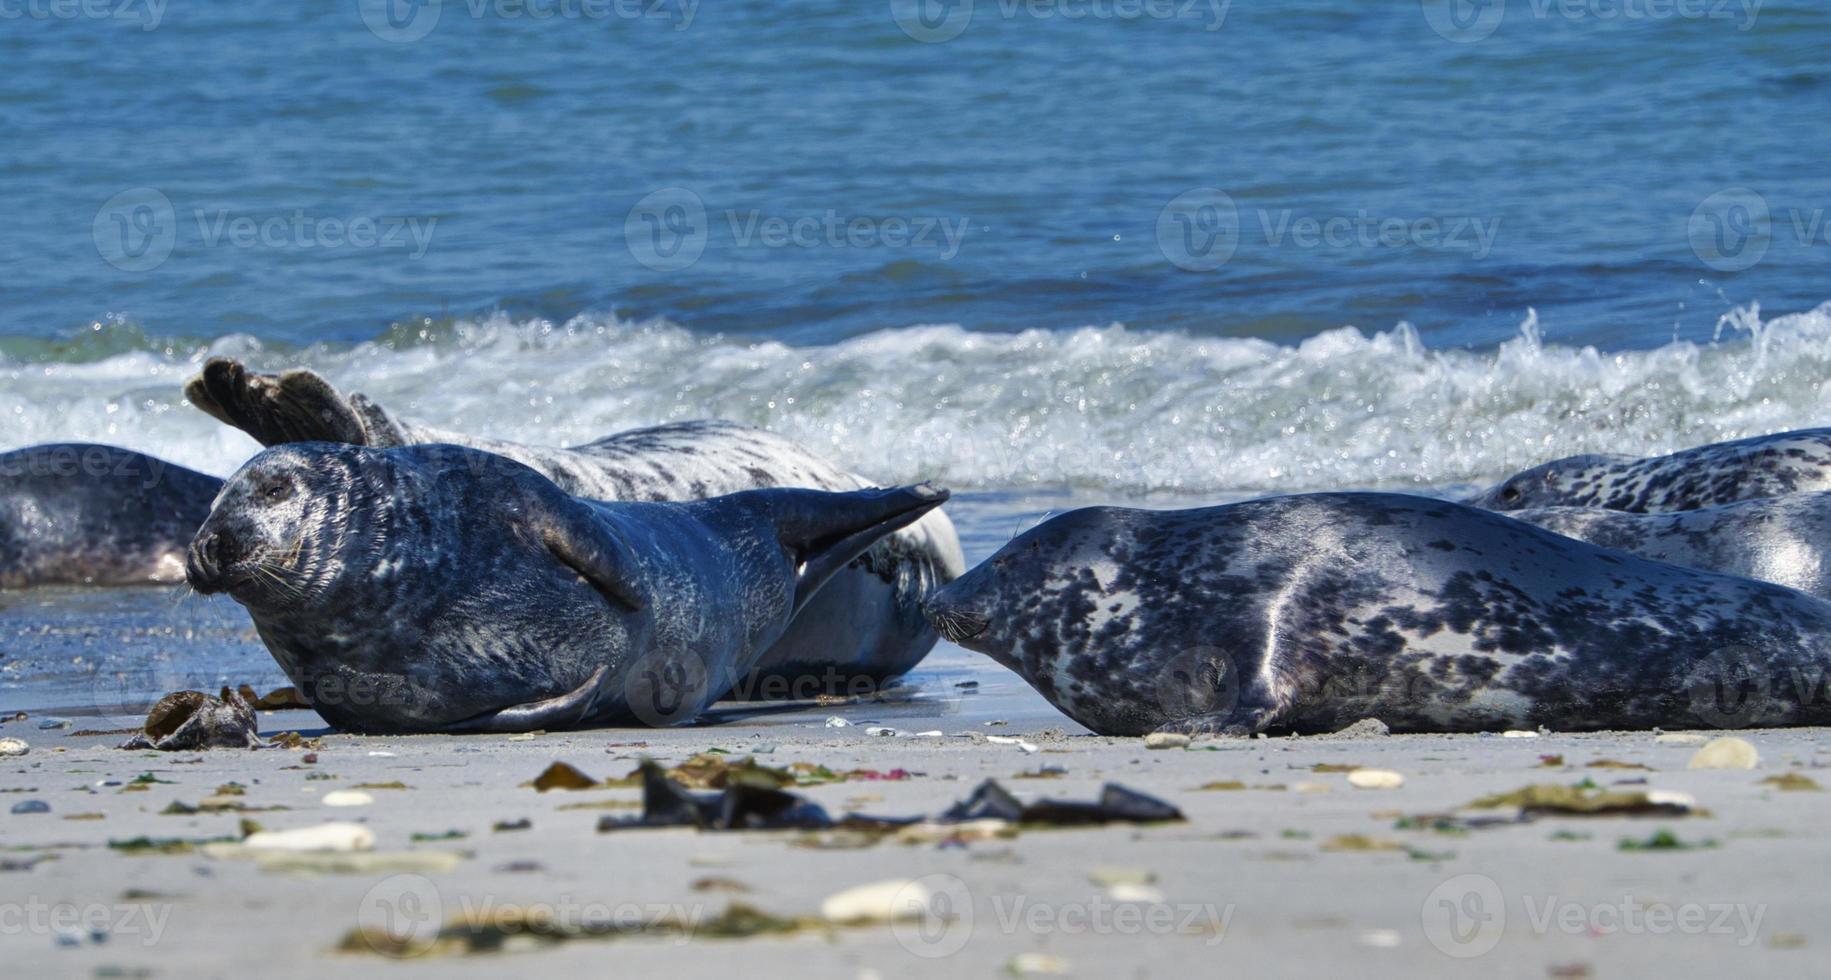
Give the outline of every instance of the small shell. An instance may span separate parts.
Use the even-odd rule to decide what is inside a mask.
[[[1364,768],[1351,771],[1347,776],[1349,783],[1353,786],[1360,789],[1378,790],[1397,789],[1405,783],[1403,775],[1393,770]]]
[[[1759,755],[1755,746],[1742,738],[1727,736],[1714,739],[1707,743],[1694,754],[1688,764],[1687,769],[1753,769],[1758,765]]]

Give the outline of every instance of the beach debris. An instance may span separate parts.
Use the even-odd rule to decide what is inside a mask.
[[[129,855],[138,856],[157,854],[162,855],[177,855],[190,854],[198,848],[218,844],[231,844],[240,842],[238,838],[229,836],[201,839],[169,838],[155,838],[144,835],[126,839],[109,839],[107,848]]]
[[[1618,843],[1618,850],[1627,851],[1667,851],[1717,848],[1716,841],[1708,839],[1694,843],[1681,841],[1672,831],[1662,829],[1645,839],[1622,838]]]
[[[925,731],[911,733],[910,737],[923,738],[941,738],[945,734],[940,730],[927,730]]]
[[[240,694],[225,687],[217,698],[195,691],[179,691],[161,698],[150,710],[141,732],[120,745],[122,750],[192,751],[211,748],[259,748],[266,745],[258,735],[256,715]]]
[[[1064,777],[1067,773],[1067,769],[1061,766],[1051,765],[1043,765],[1034,770],[1027,770],[1013,774],[1012,779],[1054,779]]]
[[[685,786],[697,789],[719,789],[738,784],[778,788],[795,784],[799,780],[795,774],[787,770],[764,766],[748,756],[733,759],[726,753],[707,752],[695,756],[666,772],[668,777]],[[627,784],[642,785],[640,767],[624,778]]]
[[[1651,767],[1640,763],[1604,758],[1599,758],[1585,764],[1587,768],[1652,771]]]
[[[410,841],[416,843],[423,843],[462,839],[468,836],[466,832],[456,829],[452,829],[441,833],[415,832],[410,835]]]
[[[1397,789],[1404,784],[1404,776],[1396,771],[1385,769],[1358,769],[1347,774],[1348,783],[1359,789],[1378,790]]]
[[[304,852],[273,850],[231,854],[212,853],[212,847],[205,847],[205,854],[214,858],[233,857],[251,857],[262,872],[325,874],[379,875],[392,874],[439,874],[451,871],[466,859],[466,855],[451,851],[427,850],[382,852]]]
[[[353,788],[357,789],[370,790],[403,791],[412,788],[398,780],[382,782],[367,782],[354,784]]]
[[[1534,739],[1540,737],[1540,732],[1536,731],[1518,730],[1508,730],[1501,733],[1501,737],[1512,739]]]
[[[645,937],[651,938],[738,939],[831,929],[831,925],[817,916],[783,917],[765,912],[753,906],[734,902],[720,915],[707,918],[689,918],[671,914],[633,919],[626,916],[574,920],[554,916],[550,908],[492,905],[468,910],[442,923],[436,933],[427,937],[414,930],[404,935],[378,925],[362,925],[349,931],[336,948],[337,952],[378,955],[394,958],[429,956],[463,956],[502,952],[517,948],[536,949],[573,941]]]
[[[1330,792],[1334,789],[1330,783],[1318,781],[1298,781],[1290,785],[1290,791],[1301,793],[1317,793]]]
[[[1147,749],[1159,750],[1188,747],[1191,742],[1191,738],[1185,734],[1162,732],[1153,732],[1144,736],[1143,743]]]
[[[311,706],[298,691],[295,687],[289,686],[278,688],[265,695],[258,695],[250,685],[238,685],[238,692],[256,711],[307,710],[311,710]]]
[[[1680,792],[1656,790],[1628,790],[1606,791],[1587,783],[1574,786],[1555,784],[1534,784],[1510,792],[1483,797],[1467,805],[1474,809],[1518,808],[1523,815],[1595,816],[1644,815],[1681,816],[1701,813],[1692,797]]]
[[[1376,838],[1361,834],[1345,834],[1329,838],[1321,843],[1320,849],[1329,852],[1368,852],[1401,851],[1406,849],[1401,843],[1383,838]]]
[[[870,736],[889,737],[893,737],[901,735],[900,731],[892,727],[886,726],[873,726],[866,729],[866,734]]]
[[[853,887],[834,894],[822,901],[819,914],[826,922],[838,925],[860,925],[898,921],[924,917],[933,899],[931,891],[919,881],[907,879],[893,879]]]
[[[526,831],[532,828],[531,820],[526,817],[511,821],[498,821],[493,824],[491,831],[497,833]]]
[[[15,815],[42,814],[51,812],[49,804],[42,800],[34,799],[28,799],[15,804],[10,808],[10,812]]]
[[[0,738],[0,757],[19,757],[27,755],[30,751],[29,743],[19,738],[8,738]]]
[[[1067,975],[1071,970],[1069,962],[1061,957],[1039,952],[1025,952],[1014,956],[1007,962],[1005,971],[1012,976],[1048,976]]]
[[[1754,745],[1744,739],[1732,736],[1725,736],[1711,740],[1693,754],[1687,765],[1687,769],[1754,769],[1759,763],[1759,754]]]
[[[71,727],[71,720],[59,717],[46,717],[39,720],[37,724],[37,728],[44,731],[65,729]]]
[[[280,831],[258,831],[248,835],[239,842],[240,847],[249,851],[260,850],[348,852],[373,850],[375,842],[374,832],[362,825],[348,822],[331,822]]]
[[[719,892],[737,894],[748,893],[753,890],[744,883],[732,878],[720,876],[707,876],[695,880],[690,886],[693,891],[701,893]]]
[[[1402,944],[1402,934],[1394,929],[1362,929],[1356,940],[1362,945],[1374,948],[1396,948]]]
[[[1092,869],[1087,876],[1091,883],[1106,888],[1124,885],[1148,885],[1157,883],[1157,874],[1147,869],[1113,866],[1103,866]]]
[[[1380,719],[1374,718],[1363,718],[1323,738],[1361,738],[1388,737],[1391,733],[1390,727]]]
[[[1785,791],[1820,791],[1821,787],[1815,780],[1798,773],[1789,772],[1768,777],[1759,782],[1763,785],[1771,785]]]
[[[1539,756],[1538,768],[1560,768],[1565,766],[1565,760],[1563,754],[1544,754]]]
[[[322,748],[322,738],[307,738],[298,732],[294,731],[286,731],[275,735],[270,741],[270,745],[291,750],[318,749]],[[317,762],[316,752],[309,752],[300,760],[307,764],[313,764]]]
[[[1212,781],[1197,787],[1197,791],[1234,791],[1247,789],[1247,785],[1243,782],[1238,780],[1225,780],[1223,781]]]
[[[992,818],[1029,826],[1069,826],[1117,823],[1179,822],[1186,819],[1179,809],[1161,800],[1126,788],[1114,783],[1106,783],[1097,801],[1041,800],[1025,805],[991,779],[978,787],[970,797],[946,811],[942,819],[958,821]]]
[[[852,723],[843,717],[835,716],[829,716],[825,722],[825,727],[830,728],[837,728],[850,727]]]
[[[643,781],[643,811],[640,816],[627,818],[608,816],[601,818],[597,830],[605,832],[642,827],[691,826],[706,830],[823,829],[834,823],[821,806],[775,787],[742,780],[728,783],[720,794],[693,795],[652,761],[644,761],[638,769]]]
[[[568,763],[555,761],[551,764],[529,783],[521,784],[525,787],[530,786],[543,793],[553,790],[564,790],[573,791],[600,788],[600,783]]]
[[[1691,745],[1700,745],[1709,740],[1705,735],[1694,733],[1662,733],[1656,735],[1654,741],[1658,744]]]
[[[325,794],[321,799],[322,805],[330,807],[350,807],[367,806],[374,803],[374,797],[368,793],[356,790],[337,790]]]
[[[1358,764],[1317,763],[1311,766],[1309,771],[1317,773],[1350,773],[1363,768]]]
[[[368,757],[381,758],[392,758],[397,757],[397,754],[391,751],[381,750],[372,750],[367,753]]]
[[[1005,744],[1016,745],[1023,753],[1032,754],[1040,751],[1038,746],[1018,736],[1007,736],[991,735],[985,737],[988,742],[994,744]]]

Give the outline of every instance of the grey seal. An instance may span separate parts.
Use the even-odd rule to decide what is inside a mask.
[[[197,526],[204,520],[222,481],[132,450],[102,445],[73,443],[40,445],[0,454],[0,589],[59,584],[120,585],[179,582],[183,580],[185,551]]]
[[[604,501],[693,500],[750,489],[782,486],[848,492],[874,485],[774,433],[729,422],[699,421],[635,429],[569,449],[474,437],[398,417],[362,394],[346,396],[313,372],[296,369],[274,375],[257,373],[232,360],[214,359],[186,386],[187,397],[202,410],[270,446],[302,441],[326,441],[381,448],[433,443],[463,445],[513,459],[542,473],[568,494]],[[921,601],[934,589],[958,576],[966,568],[956,530],[945,514],[937,509],[881,540],[837,575],[736,689],[739,697],[760,699],[867,693],[916,665],[937,640],[921,613]]]
[[[1548,507],[1508,512],[1510,516],[1565,536],[1655,560],[1776,583],[1825,599],[1831,599],[1831,491],[1746,500],[1669,513],[1636,513],[1589,507]]]
[[[1549,462],[1513,475],[1466,502],[1476,506],[1503,511],[1555,506],[1583,506],[1634,512],[1670,512],[1793,493],[1831,490],[1831,428],[1814,428],[1716,443],[1649,458],[1615,455],[1579,455]]]
[[[524,464],[465,447],[426,444],[381,450],[344,444],[300,443],[263,451],[231,477],[189,550],[186,578],[200,594],[226,592],[247,608],[262,640],[307,701],[333,725],[360,732],[518,731],[624,722],[659,724],[689,720],[747,672],[828,579],[885,535],[916,520],[947,499],[946,491],[924,487],[844,493],[775,488],[678,503],[606,503],[575,497]]]
[[[1363,718],[1379,718],[1397,732],[1461,732],[1545,726],[1568,731],[1698,724],[1795,725],[1831,723],[1824,676],[1831,665],[1831,603],[1777,585],[1655,562],[1572,540],[1492,512],[1432,498],[1382,493],[1328,493],[1277,497],[1203,509],[1160,511],[1099,507],[1070,512],[1031,529],[930,599],[928,613],[943,636],[1013,669],[1062,711],[1097,733],[1123,735],[1162,730],[1240,735],[1271,731],[1328,733]]]

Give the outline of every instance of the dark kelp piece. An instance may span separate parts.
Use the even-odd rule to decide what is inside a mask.
[[[645,760],[639,770],[643,780],[643,814],[632,820],[605,816],[598,825],[601,832],[640,827],[689,826],[713,830],[826,829],[834,823],[823,807],[802,797],[778,789],[746,782],[735,782],[716,794],[695,794],[670,779],[658,764]]]
[[[142,731],[119,746],[123,749],[152,749],[162,751],[192,751],[211,748],[261,748],[265,744],[258,734],[255,712],[240,694],[225,687],[217,698],[195,691],[180,691],[163,697],[150,710]]]
[[[954,821],[993,818],[1024,824],[1048,826],[1067,826],[1112,823],[1144,823],[1181,821],[1186,819],[1179,809],[1154,797],[1111,783],[1105,784],[1098,801],[1040,800],[1025,806],[993,780],[987,780],[966,800],[949,809],[943,819]]]

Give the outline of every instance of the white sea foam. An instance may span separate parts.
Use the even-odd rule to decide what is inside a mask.
[[[1831,303],[1813,312],[1762,320],[1754,308],[1726,317],[1718,342],[1614,353],[1544,344],[1531,317],[1516,338],[1490,351],[1431,350],[1405,325],[1371,335],[1347,326],[1287,347],[1265,341],[1090,327],[1068,332],[974,333],[949,325],[886,330],[821,347],[703,336],[669,324],[582,317],[565,324],[486,318],[354,346],[277,350],[244,336],[222,338],[203,348],[137,350],[83,363],[0,361],[1,447],[87,439],[125,445],[212,472],[227,473],[255,446],[183,403],[179,385],[212,353],[239,355],[264,369],[306,365],[405,414],[466,431],[539,442],[580,442],[624,427],[715,415],[772,428],[879,480],[942,480],[954,486],[1216,493],[1352,487],[1418,487],[1480,482],[1546,459],[1578,452],[1658,453],[1703,442],[1831,422]]]

